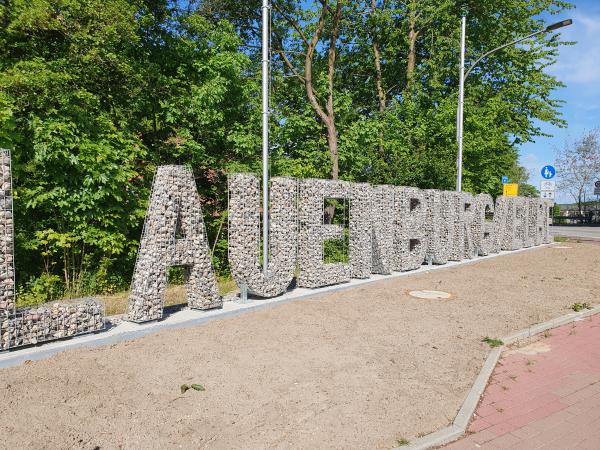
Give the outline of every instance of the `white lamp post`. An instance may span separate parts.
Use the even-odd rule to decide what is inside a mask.
[[[552,24],[543,29],[539,30],[528,35],[514,40],[508,43],[504,44],[485,53],[472,63],[465,73],[465,62],[466,18],[464,15],[461,20],[461,42],[460,63],[459,86],[459,95],[457,113],[457,140],[458,144],[457,165],[457,170],[456,191],[461,193],[462,189],[463,129],[464,93],[464,84],[467,77],[482,59],[500,50],[528,39],[539,34],[552,31],[572,24],[572,20],[568,19]]]
[[[270,46],[270,31],[269,27],[270,7],[270,0],[263,0],[262,3],[262,184],[263,206],[263,272],[265,276],[268,274],[269,244],[268,246],[269,228],[269,118],[270,114],[269,107],[269,86]]]

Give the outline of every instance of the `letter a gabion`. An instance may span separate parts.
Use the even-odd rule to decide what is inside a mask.
[[[185,279],[187,299],[190,308],[199,309],[209,309],[223,306],[219,295],[216,280],[211,261],[199,197],[191,168],[183,166],[168,165],[158,167],[154,178],[150,202],[147,212],[131,287],[131,292],[128,307],[128,320],[136,322],[155,320],[162,318],[165,294],[168,281],[168,268],[175,266],[183,266],[185,270]]]

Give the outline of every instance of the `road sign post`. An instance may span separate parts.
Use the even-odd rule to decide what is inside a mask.
[[[594,184],[594,194],[596,195],[597,199],[596,204],[596,222],[598,222],[598,219],[600,215],[600,180],[596,180]]]

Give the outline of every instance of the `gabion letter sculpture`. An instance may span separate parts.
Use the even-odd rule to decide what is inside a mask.
[[[351,274],[351,265],[344,263],[324,263],[324,241],[329,240],[340,240],[344,238],[344,231],[342,225],[332,224],[324,224],[324,208],[325,200],[329,198],[342,199],[348,199],[350,195],[350,183],[343,181],[339,181],[315,179],[304,179],[299,182],[299,246],[298,259],[300,270],[297,286],[313,288],[350,281]]]
[[[479,256],[485,256],[497,252],[494,247],[494,202],[492,198],[489,194],[480,194],[475,197],[474,206],[474,226],[475,228],[473,233],[474,241],[474,245]]]
[[[229,198],[229,261],[232,274],[238,285],[246,285],[249,292],[264,297],[272,297],[285,292],[293,278],[296,266],[298,225],[297,224],[297,181],[292,178],[272,178],[270,186],[269,231],[269,258],[268,277],[264,275],[261,269],[260,258],[261,249],[260,240],[260,202],[259,182],[256,176],[249,174],[233,174],[228,178]]]
[[[13,205],[11,167],[11,156],[8,150],[0,149],[0,260],[0,321],[15,313],[14,259],[14,250],[13,246],[14,238],[13,209]]]
[[[168,280],[168,268],[174,266],[185,266],[187,300],[190,308],[207,309],[222,307],[222,300],[218,293],[215,275],[212,267],[199,197],[191,168],[177,165],[158,166],[155,176],[131,286],[131,292],[128,305],[128,320],[142,322],[162,318],[165,292]]]
[[[465,250],[464,234],[465,226],[465,214],[463,196],[463,192],[445,192],[446,195],[451,207],[454,212],[453,229],[451,244],[449,250],[449,254],[448,259],[452,261],[459,261],[464,258]]]
[[[394,193],[394,209],[395,227],[393,253],[393,270],[398,271],[407,271],[416,269],[422,265],[425,259],[427,251],[427,243],[424,229],[426,213],[425,195],[422,191],[416,188],[406,187],[396,187]]]
[[[371,273],[382,274],[390,274],[392,271],[392,265],[394,256],[390,249],[393,249],[394,243],[394,226],[395,222],[394,207],[394,186],[387,185],[371,186],[371,210],[370,214],[372,221],[371,225],[372,247],[372,264]]]
[[[104,316],[102,304],[96,300],[90,299],[74,303],[57,303],[31,308],[16,309],[15,294],[13,199],[12,188],[11,165],[11,156],[8,150],[0,149],[0,350],[7,350],[19,346],[36,344],[47,341],[68,337],[100,330],[104,328]]]
[[[427,248],[426,257],[429,262],[442,265],[448,262],[455,235],[455,205],[452,200],[455,193],[436,190],[425,190],[426,209],[424,230],[427,237]]]
[[[349,233],[350,231],[349,244],[350,247],[349,254],[352,278],[369,278],[372,272],[372,261],[373,250],[372,237],[371,233],[373,222],[371,215],[372,202],[372,196],[371,185],[364,183],[352,183],[351,188],[350,213]]]
[[[530,233],[529,221],[530,209],[529,205],[531,203],[529,198],[518,197],[515,198],[516,218],[517,219],[516,234],[517,246],[520,248],[527,248],[532,246],[532,237]]]
[[[389,250],[394,248],[395,217],[394,210],[395,187],[387,185],[372,186],[366,183],[351,183],[350,216],[350,259],[352,274],[352,278],[368,278],[373,274],[391,274],[395,254]]]
[[[479,225],[477,221],[475,199],[472,194],[463,192],[457,192],[451,193],[445,193],[449,199],[454,210],[453,233],[453,237],[448,259],[454,261],[460,261],[464,259],[471,259],[476,256],[476,248],[475,237]]]
[[[507,209],[504,238],[503,243],[502,250],[509,251],[517,250],[522,248],[522,235],[519,237],[519,231],[520,219],[522,219],[522,210],[518,206],[520,202],[517,197],[510,197],[506,199],[507,205]]]
[[[477,238],[479,232],[479,228],[483,225],[479,222],[476,207],[476,198],[470,193],[462,193],[461,208],[464,215],[464,225],[463,234],[464,238],[463,255],[463,259],[472,259],[478,255]]]
[[[496,254],[505,248],[504,242],[508,240],[512,243],[514,233],[506,231],[507,226],[510,203],[509,197],[500,196],[496,200],[495,205],[493,225],[493,234],[491,252]],[[507,238],[506,234],[509,234],[508,239]]]
[[[552,237],[550,233],[550,209],[553,203],[549,200],[539,200],[542,204],[541,216],[540,218],[542,241],[547,244],[552,242]]]
[[[546,243],[550,243],[552,240],[549,231],[549,209],[551,206],[550,201],[537,198],[530,199],[529,224],[530,232],[533,237],[533,245],[536,246]]]

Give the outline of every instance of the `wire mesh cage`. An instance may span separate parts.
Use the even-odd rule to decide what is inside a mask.
[[[14,231],[13,222],[14,218],[13,211],[11,165],[11,155],[9,150],[1,149],[0,152],[0,318],[8,317],[15,313],[14,258]]]
[[[32,345],[43,342],[98,331],[105,328],[105,319],[104,304],[98,300],[89,298],[76,301],[67,301],[20,309],[16,309],[14,255],[14,232],[13,191],[11,171],[11,154],[9,150],[0,149],[0,351],[26,345]]]
[[[87,298],[73,301],[50,303],[35,307],[20,309],[12,316],[3,319],[0,323],[1,349],[7,350],[17,347],[29,345],[91,333],[103,330],[106,328],[104,303],[96,299]]]

